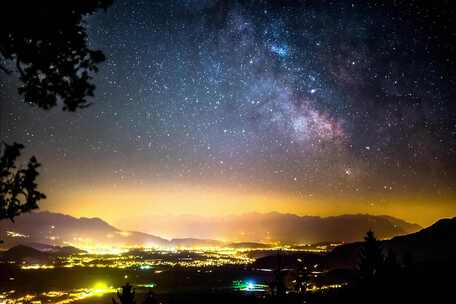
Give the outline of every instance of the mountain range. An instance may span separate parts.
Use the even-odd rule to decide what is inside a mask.
[[[422,227],[390,216],[375,216],[364,214],[344,215],[327,217],[309,216],[272,212],[270,213],[250,213],[239,215],[230,215],[222,217],[208,217],[188,215],[172,216],[151,216],[147,218],[138,218],[137,222],[141,231],[146,231],[158,235],[178,236],[187,238],[212,239],[242,242],[250,242],[271,243],[275,242],[294,243],[316,243],[322,241],[337,241],[350,242],[360,240],[365,232],[370,228],[376,231],[380,238],[388,238],[417,231]]]
[[[415,265],[424,265],[428,264],[435,265],[453,265],[456,258],[456,248],[454,245],[456,242],[456,217],[449,219],[441,219],[429,227],[420,230],[414,233],[395,237],[391,239],[381,241],[381,246],[386,256],[390,251],[395,255],[399,263],[403,264],[412,263]],[[282,267],[296,267],[299,260],[303,261],[306,265],[318,265],[325,269],[345,269],[353,271],[359,262],[360,252],[363,243],[359,241],[338,246],[326,254],[304,253],[283,253],[280,257],[276,255],[268,255],[260,257],[256,260],[254,266],[258,268],[272,268],[276,267],[279,257]]]
[[[409,234],[395,237],[391,239],[381,241],[381,245],[386,255],[390,251],[394,252],[399,262],[404,263],[411,262],[416,265],[445,265],[453,263],[456,257],[456,248],[454,244],[456,240],[456,218],[438,220],[431,226]],[[363,243],[359,241],[338,246],[326,254],[320,254],[304,252],[297,253],[287,252],[281,254],[280,259],[283,267],[295,267],[300,259],[307,265],[319,265],[325,269],[349,269],[354,270],[359,260],[360,250]],[[0,254],[0,260],[8,260],[47,261],[56,256],[84,252],[74,247],[68,246],[56,246],[39,243],[29,242],[25,245],[16,245]],[[234,243],[226,244],[216,241],[192,239],[177,239],[168,243],[187,247],[195,245],[202,246],[220,246],[227,245],[232,247],[241,246],[246,246],[250,248],[268,248],[267,244],[251,243]],[[265,253],[253,251],[256,261],[253,266],[257,268],[272,268],[276,267],[278,257],[276,253],[269,251]],[[408,257],[411,261],[405,261]]]
[[[61,256],[72,255],[76,254],[85,253],[85,251],[79,249],[71,246],[62,246],[64,247],[57,246],[45,245],[37,243],[28,243],[28,245],[17,245],[3,252],[0,252],[0,261],[27,261],[29,264],[44,263],[51,261],[54,257]]]
[[[395,254],[400,262],[405,263],[407,258],[411,259],[416,263],[435,261],[444,261],[456,257],[456,246],[453,245],[456,243],[456,217],[454,218],[442,219],[438,221],[431,226],[414,233],[402,236],[398,236],[391,239],[382,241],[381,245],[386,255],[390,250]],[[362,244],[360,241],[336,247],[327,255],[327,264],[332,268],[354,268],[359,259],[359,252]]]
[[[18,244],[24,244],[31,245],[36,249],[36,244],[56,246],[60,246],[73,245],[79,247],[93,247],[98,245],[125,246],[143,245],[158,246],[165,246],[169,245],[169,241],[165,239],[152,235],[140,232],[126,232],[119,229],[98,218],[88,218],[84,217],[78,218],[63,214],[44,211],[45,212],[34,212],[22,215],[16,218],[14,223],[7,221],[0,221],[0,231],[4,234],[0,236],[4,240],[3,248],[9,248]]]
[[[180,246],[184,247],[201,246],[213,247],[218,246],[243,246],[241,242],[258,243],[271,243],[276,242],[293,244],[314,243],[326,241],[351,242],[361,240],[365,232],[370,229],[374,230],[380,239],[417,232],[421,227],[390,216],[356,215],[346,215],[329,217],[299,216],[291,214],[272,213],[262,214],[257,213],[213,219],[207,219],[199,217],[182,219],[178,222],[168,221],[168,226],[181,226],[183,238],[169,240],[152,234],[135,231],[123,231],[98,218],[78,218],[62,214],[44,211],[25,214],[16,218],[14,223],[7,221],[0,221],[0,239],[4,240],[2,248],[9,248],[18,244],[41,244],[55,246],[63,246],[72,245],[82,247],[88,247],[103,244],[115,246],[148,246],[173,247]],[[199,238],[185,237],[195,230],[208,231],[207,238]],[[152,227],[147,231],[153,231],[155,221],[150,221]],[[224,242],[216,239],[230,240]]]

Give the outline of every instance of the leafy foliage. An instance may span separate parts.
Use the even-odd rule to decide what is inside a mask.
[[[20,157],[21,151],[24,147],[22,144],[14,143],[11,145],[5,144],[0,154],[0,220],[5,219],[9,219],[13,221],[14,217],[22,213],[38,208],[38,201],[45,198],[45,195],[37,190],[37,185],[35,181],[38,175],[37,169],[40,165],[34,157],[31,158],[25,168],[16,168],[16,160]]]
[[[13,65],[19,74],[19,79],[22,84],[18,89],[19,94],[23,95],[25,102],[36,105],[44,109],[49,109],[57,105],[58,100],[62,102],[64,110],[72,111],[89,106],[86,96],[93,96],[95,86],[91,82],[93,74],[98,71],[97,64],[104,61],[105,57],[101,51],[88,48],[86,29],[84,25],[84,17],[93,14],[96,10],[101,8],[105,9],[111,4],[111,0],[63,1],[53,1],[49,0],[35,1],[18,0],[2,2],[2,18],[0,18],[0,54],[4,63],[0,68],[7,73],[12,72],[8,65]]]
[[[89,49],[84,18],[101,9],[105,9],[112,4],[112,0],[53,1],[49,0],[35,1],[18,0],[2,2],[2,15],[0,19],[0,72],[10,75],[15,68],[19,76],[20,85],[17,92],[23,96],[25,102],[46,110],[62,102],[63,110],[74,111],[88,106],[90,102],[85,98],[94,94],[95,86],[91,81],[94,73],[98,71],[97,65],[106,59],[101,51]],[[15,163],[20,154],[20,150],[25,147],[17,142],[11,145],[5,144],[0,154],[1,161],[0,168],[0,220],[7,218],[11,220],[22,213],[38,208],[38,201],[46,196],[37,190],[37,185],[35,181],[38,174],[37,169],[40,165],[34,156],[30,159],[26,168],[16,169]]]
[[[119,301],[113,298],[113,300],[112,298],[113,304],[134,304],[136,303],[135,296],[135,291],[133,287],[133,286],[128,283],[125,284],[125,285],[121,287],[121,292],[117,292],[117,296],[119,300]]]
[[[360,261],[358,267],[359,272],[361,279],[367,280],[371,280],[377,277],[383,268],[385,261],[381,244],[376,238],[373,231],[368,231],[364,239],[363,247],[361,248],[360,257]]]

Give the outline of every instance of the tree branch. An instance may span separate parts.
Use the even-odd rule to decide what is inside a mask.
[[[10,75],[12,71],[6,68],[4,65],[0,64],[0,70],[4,72],[5,74]]]
[[[21,66],[20,65],[20,61],[18,57],[16,57],[16,67],[19,72],[21,76],[21,77],[25,78],[25,74]]]

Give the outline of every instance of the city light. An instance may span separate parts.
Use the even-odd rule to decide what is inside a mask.
[[[0,304],[13,304],[34,303],[38,304],[43,303],[68,304],[79,301],[83,299],[94,297],[100,297],[104,295],[117,292],[115,288],[103,282],[96,282],[92,288],[84,288],[65,291],[53,290],[47,291],[40,294],[26,294],[21,296],[17,295],[15,290],[0,293]]]
[[[259,284],[252,280],[248,280],[246,281],[242,280],[238,280],[233,282],[233,289],[235,290],[247,292],[264,292],[268,289],[268,285],[264,284]]]
[[[105,282],[97,282],[94,286],[91,291],[91,294],[96,296],[100,296],[106,293],[113,292],[115,292],[115,290],[113,287],[109,287]]]

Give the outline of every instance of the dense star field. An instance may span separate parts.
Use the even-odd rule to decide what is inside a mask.
[[[143,214],[170,213],[197,213],[211,215],[253,211],[275,211],[323,215],[355,212],[392,214],[423,224],[455,213],[456,150],[455,59],[454,11],[446,1],[424,4],[419,1],[254,1],[169,0],[165,1],[115,1],[112,8],[87,19],[91,47],[103,50],[107,58],[96,78],[97,87],[92,106],[76,113],[64,113],[59,109],[43,112],[23,103],[18,96],[16,79],[1,74],[1,136],[6,142],[17,141],[26,143],[28,155],[34,154],[43,164],[41,181],[48,198],[41,208],[79,215],[96,215],[128,225],[126,206],[144,209]]]

